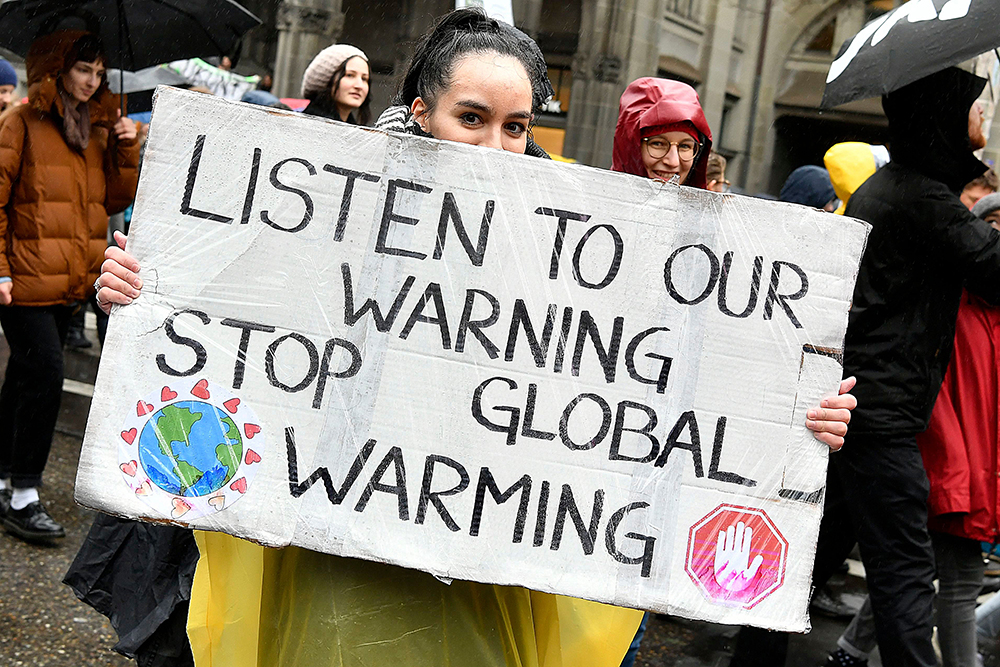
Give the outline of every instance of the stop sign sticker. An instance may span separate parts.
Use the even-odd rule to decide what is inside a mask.
[[[705,597],[713,603],[751,609],[783,584],[785,573],[788,542],[765,513],[757,509],[722,504],[690,528],[685,566],[685,570]]]

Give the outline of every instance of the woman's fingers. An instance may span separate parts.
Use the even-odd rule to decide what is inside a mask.
[[[129,283],[112,273],[105,271],[98,280],[101,284],[101,301],[107,301],[106,296],[116,294],[127,298],[128,302],[118,301],[116,299],[115,303],[132,303],[132,300],[139,296],[140,292],[134,285],[134,283]]]
[[[143,285],[142,280],[133,272],[112,259],[106,259],[101,268],[102,272],[99,281],[102,287],[108,287],[114,289],[134,298],[137,296]],[[114,282],[111,278],[115,278]]]
[[[119,118],[114,127],[116,135],[119,139],[131,139],[136,137],[136,128],[134,122],[127,118],[118,117]]]
[[[818,434],[823,433],[828,433],[842,437],[846,435],[848,430],[848,425],[843,421],[827,421],[807,419],[806,424],[809,429]]]
[[[851,419],[851,410],[844,408],[814,408],[807,411],[807,419],[818,422],[832,422],[848,424]]]
[[[121,249],[114,246],[109,246],[105,251],[106,263],[110,261],[118,264],[124,268],[129,270],[137,274],[140,272],[141,268],[139,264],[132,255]]]
[[[843,379],[840,385],[839,394],[843,395],[849,393],[853,389],[857,382],[856,377],[852,376],[845,379]]]
[[[843,409],[852,410],[857,407],[857,400],[852,394],[846,393],[838,396],[825,398],[821,401],[821,406],[825,408]]]
[[[127,236],[123,232],[115,230],[113,234],[113,238],[115,242],[121,250],[125,250],[127,241]]]
[[[844,442],[844,438],[830,433],[816,433],[815,437],[829,447],[831,451],[837,451],[843,447]]]

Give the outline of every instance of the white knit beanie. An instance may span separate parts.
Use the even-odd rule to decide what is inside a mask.
[[[316,55],[307,68],[303,76],[301,91],[302,97],[309,99],[329,86],[334,73],[341,64],[352,57],[359,56],[367,62],[367,57],[364,52],[356,47],[346,44],[334,44],[324,49]]]

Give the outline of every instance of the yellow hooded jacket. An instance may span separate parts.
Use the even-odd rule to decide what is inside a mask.
[[[880,167],[887,163],[889,158],[888,153],[884,146],[874,146],[861,142],[842,142],[831,147],[824,156],[824,164],[829,174],[836,194],[841,203],[835,213],[843,216],[848,201],[855,191]]]

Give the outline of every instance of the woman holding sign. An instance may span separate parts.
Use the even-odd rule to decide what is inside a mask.
[[[63,376],[63,348],[75,304],[90,298],[105,247],[108,214],[122,211],[131,201],[136,190],[139,150],[134,122],[121,116],[118,97],[108,91],[103,46],[94,34],[64,30],[37,39],[26,57],[29,102],[5,114],[0,122],[0,286],[0,323],[11,352],[0,397],[0,514],[6,530],[26,540],[48,540],[66,535],[40,502],[37,490],[47,461],[60,404]]]
[[[221,665],[324,665],[397,664],[433,666],[451,664],[495,666],[572,664],[586,667],[619,663],[641,618],[641,612],[516,588],[457,581],[447,584],[421,572],[354,559],[334,557],[297,548],[267,549],[224,535],[198,533],[200,560],[191,593],[189,631],[193,652],[199,663]],[[379,127],[548,158],[529,138],[530,121],[552,93],[541,52],[526,35],[475,10],[459,10],[445,17],[419,45],[395,106],[383,114]],[[107,256],[98,301],[109,311],[112,303],[128,304],[141,293],[138,263],[116,247]],[[120,576],[129,576],[123,562]]]
[[[354,559],[334,557],[297,548],[264,549],[225,535],[197,534],[201,555],[192,590],[188,627],[195,658],[204,665],[361,665],[368,664],[526,666],[580,665],[584,667],[619,664],[642,616],[640,612],[517,588],[458,581],[445,583],[421,572]],[[546,158],[530,139],[530,123],[552,91],[540,51],[527,36],[474,10],[459,10],[447,16],[419,43],[396,103],[379,121],[378,127]],[[106,306],[129,303],[140,294],[139,265],[124,250],[124,237],[117,237],[121,247],[108,251],[99,299]],[[815,428],[827,436],[845,429],[846,412],[829,415],[839,421]]]

